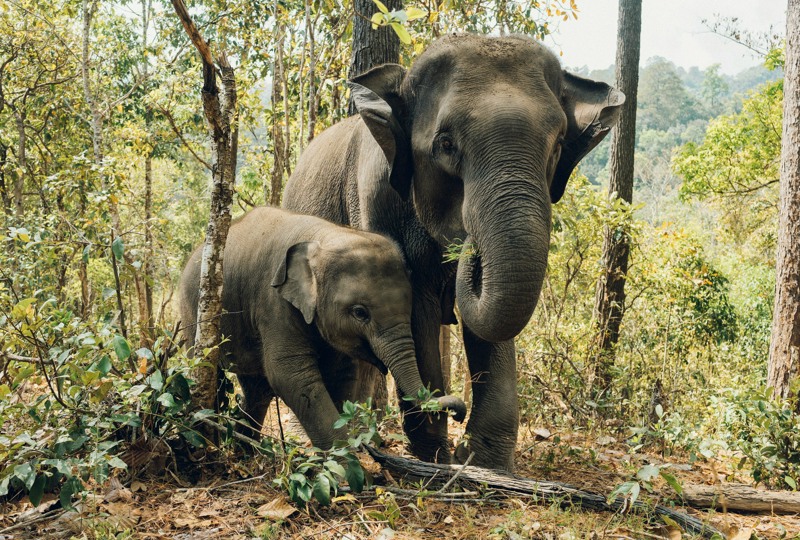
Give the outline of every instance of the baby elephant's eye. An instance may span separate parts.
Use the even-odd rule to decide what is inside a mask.
[[[353,317],[360,321],[365,323],[370,321],[370,314],[366,307],[362,305],[355,305],[351,307],[351,313]]]

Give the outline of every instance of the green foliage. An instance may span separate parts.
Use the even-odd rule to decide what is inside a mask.
[[[782,80],[764,86],[744,100],[741,112],[717,118],[710,122],[702,143],[687,143],[673,159],[673,169],[683,180],[680,193],[684,199],[709,199],[720,210],[719,233],[737,243],[751,246],[752,258],[762,258],[774,250],[777,214],[776,209],[781,138],[783,89]]]
[[[794,402],[780,403],[771,398],[771,388],[732,391],[727,404],[727,411],[724,419],[725,427],[731,433],[731,446],[743,455],[738,465],[741,470],[746,464],[750,466],[753,479],[756,483],[762,483],[774,488],[796,490],[800,477],[800,417],[794,408]]]
[[[334,423],[333,429],[348,428],[348,441],[337,441],[331,451],[324,451],[314,448],[309,450],[299,447],[293,447],[285,457],[283,473],[273,480],[274,484],[285,490],[293,502],[302,506],[315,499],[322,505],[327,506],[338,492],[342,482],[346,482],[353,492],[360,493],[370,480],[355,453],[364,444],[380,444],[381,440],[378,431],[377,413],[369,400],[365,403],[344,402],[341,417]]]

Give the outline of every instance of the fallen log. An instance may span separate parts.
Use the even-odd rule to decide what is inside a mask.
[[[712,508],[730,511],[741,511],[758,513],[765,512],[779,514],[800,513],[800,493],[784,491],[773,491],[754,488],[746,484],[719,484],[717,485],[684,485],[682,496],[688,505],[699,508]]]
[[[687,532],[710,538],[715,535],[725,539],[723,534],[694,517],[661,505],[650,505],[638,500],[631,506],[626,500],[618,498],[609,503],[604,496],[579,489],[573,486],[557,482],[538,480],[520,477],[507,472],[472,466],[435,464],[386,454],[372,447],[366,446],[368,453],[382,466],[394,473],[414,480],[427,479],[430,484],[444,484],[457,476],[455,483],[462,485],[467,484],[470,489],[480,488],[515,497],[526,496],[545,502],[558,502],[563,507],[576,506],[587,510],[616,512],[639,511],[643,514],[664,516],[675,522]]]

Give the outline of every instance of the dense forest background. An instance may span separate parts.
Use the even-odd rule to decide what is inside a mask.
[[[102,484],[110,474],[137,467],[135,456],[156,454],[162,441],[180,437],[190,444],[202,444],[186,412],[189,395],[188,359],[176,347],[175,285],[185,259],[202,238],[208,216],[210,167],[208,137],[200,98],[201,66],[169,4],[151,0],[132,2],[0,0],[0,227],[3,242],[0,287],[0,498],[28,493],[35,505],[46,491],[60,491],[64,502],[94,479]],[[642,62],[639,84],[634,204],[608,201],[608,140],[582,161],[554,215],[548,276],[533,320],[517,341],[523,432],[538,427],[624,433],[632,448],[647,447],[700,460],[733,455],[747,479],[793,490],[800,479],[800,418],[791,410],[771,400],[765,382],[774,291],[782,95],[782,52],[777,42],[764,49],[763,63],[731,77],[717,66],[684,68],[657,57]],[[346,116],[353,6],[340,0],[275,2],[201,2],[190,7],[193,17],[216,51],[225,51],[234,66],[239,92],[239,140],[234,215],[260,204],[275,204],[300,152],[317,133]],[[574,3],[514,2],[454,1],[425,3],[385,19],[400,29],[402,61],[409,64],[437,34],[456,30],[518,32],[544,37],[556,21],[580,15]],[[593,393],[596,330],[592,312],[604,227],[624,222],[633,242],[624,320],[609,392]],[[454,332],[452,387],[464,392],[466,370]],[[602,71],[572,70],[613,84],[614,66]]]

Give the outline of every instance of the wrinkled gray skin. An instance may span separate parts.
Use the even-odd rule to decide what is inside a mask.
[[[511,470],[518,426],[514,338],[529,321],[537,301],[547,264],[552,203],[561,198],[569,175],[580,159],[602,140],[616,120],[625,96],[609,86],[563,72],[555,55],[530,38],[451,35],[434,42],[407,73],[400,65],[383,65],[351,81],[351,90],[360,115],[343,121],[320,134],[304,152],[284,193],[284,207],[390,236],[400,244],[410,268],[413,291],[412,329],[422,378],[434,388],[441,388],[442,378],[437,340],[440,323],[454,323],[453,306],[457,300],[464,327],[464,344],[473,383],[473,404],[467,428],[468,444],[457,447],[456,456],[461,461],[475,451],[472,464]],[[445,420],[426,424],[407,417],[403,424],[414,452],[430,460],[448,445]],[[442,264],[443,247],[460,241],[466,244],[457,263]]]
[[[315,217],[297,215],[278,209],[264,207],[255,209],[231,225],[224,256],[224,270],[222,334],[229,339],[222,346],[225,367],[236,373],[244,394],[244,411],[259,431],[271,398],[276,395],[293,410],[315,447],[330,448],[335,439],[346,439],[346,430],[333,430],[342,401],[354,398],[353,390],[358,361],[364,361],[392,372],[401,394],[416,396],[423,385],[419,375],[411,333],[411,289],[401,254],[394,243],[379,235],[337,226]],[[183,328],[195,329],[201,254],[201,249],[194,251],[183,273],[180,285]],[[453,410],[462,420],[467,410],[461,399],[445,396],[437,398],[443,407]]]

